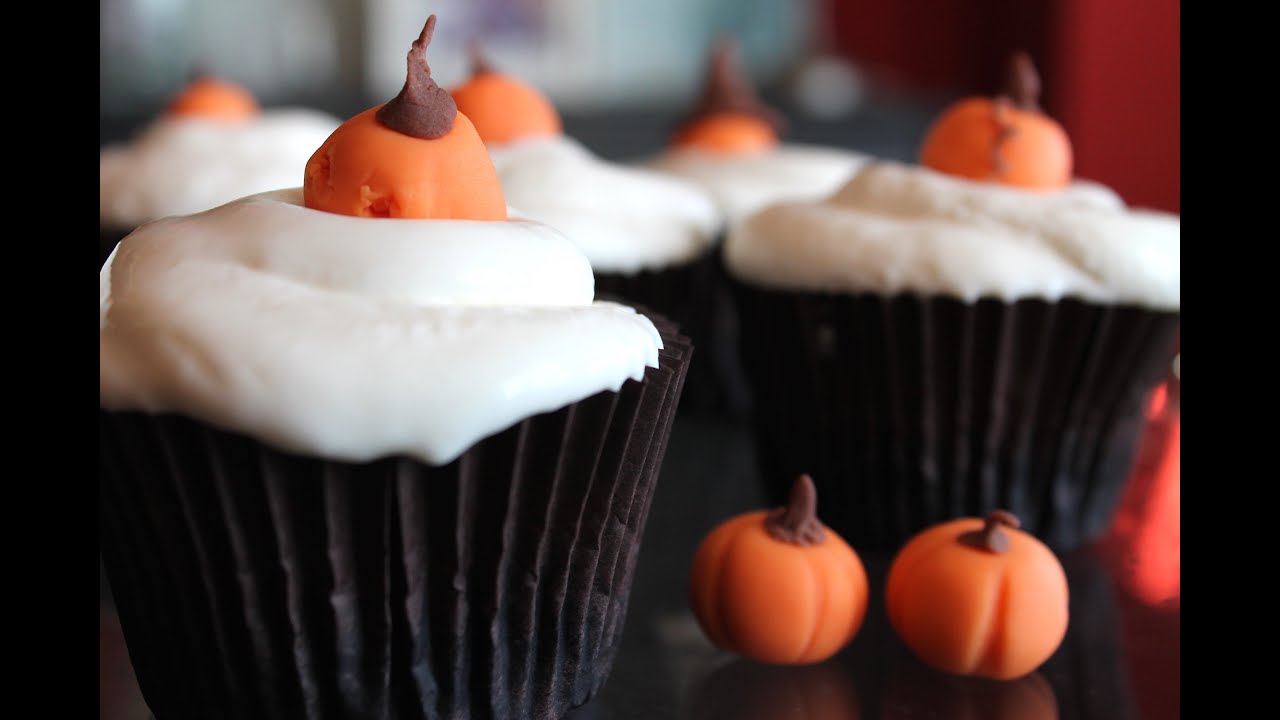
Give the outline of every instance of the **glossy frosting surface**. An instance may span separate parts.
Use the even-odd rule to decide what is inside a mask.
[[[488,147],[509,205],[523,215],[555,227],[580,246],[596,271],[628,275],[686,264],[705,254],[716,241],[722,223],[713,200],[695,184],[650,170],[607,163],[570,138],[557,136]]]
[[[672,148],[652,160],[650,167],[694,182],[712,194],[727,220],[733,222],[774,202],[821,199],[837,190],[857,169],[870,160],[869,156],[841,149],[797,144],[780,144],[767,151],[752,153],[718,153],[692,148]]]
[[[662,342],[651,322],[626,306],[593,302],[594,280],[585,256],[562,235],[541,223],[524,220],[498,222],[356,218],[306,209],[298,188],[253,196],[196,215],[168,218],[145,225],[121,242],[100,275],[100,400],[102,409],[182,413],[226,429],[247,433],[281,449],[354,462],[404,453],[434,465],[447,463],[477,441],[533,414],[556,409],[643,376],[646,367],[656,366]]]
[[[130,228],[158,218],[200,212],[255,193],[298,186],[303,180],[303,168],[311,155],[340,123],[338,119],[322,113],[301,109],[269,110],[239,123],[195,117],[159,117],[129,142],[104,148],[100,154],[100,220],[103,225]]]
[[[1068,297],[1111,303],[1129,303],[1176,311],[1180,305],[1180,217],[1165,213],[1127,208],[1117,195],[1097,183],[1078,182],[1060,191],[1038,192],[961,179],[914,166],[877,161],[863,167],[837,192],[823,201],[778,203],[748,217],[730,230],[724,251],[729,272],[742,279],[771,288],[815,291],[943,294],[969,301],[986,296],[1009,300],[1031,297],[1053,300]]]

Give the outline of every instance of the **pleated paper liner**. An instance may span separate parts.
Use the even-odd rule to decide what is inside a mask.
[[[971,303],[943,297],[847,295],[771,291],[734,284],[742,321],[742,354],[755,394],[755,435],[762,477],[772,502],[782,503],[797,473],[810,472],[818,488],[820,518],[857,547],[893,549],[930,524],[960,516],[981,516],[998,507],[1012,510],[1029,530],[1051,545],[1065,550],[1104,532],[1130,470],[1143,420],[1145,398],[1168,370],[1180,315],[1130,306],[1027,299],[1010,303],[990,298]]]
[[[620,388],[526,420],[479,442],[447,466],[433,467],[402,457],[355,465],[290,454],[180,416],[103,411],[100,418],[101,532],[103,557],[140,687],[156,719],[555,718],[590,699],[605,681],[619,642],[636,556],[692,348],[671,324],[654,317],[665,339],[659,367]]]
[[[698,358],[692,362],[680,409],[703,416],[722,417],[744,417],[749,407],[749,391],[737,350],[737,318],[719,257],[718,243],[705,255],[688,264],[657,270],[647,270],[631,275],[595,272],[597,299],[643,305],[672,319],[698,348]]]

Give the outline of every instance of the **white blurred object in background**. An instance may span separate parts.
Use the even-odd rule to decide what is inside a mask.
[[[809,3],[790,0],[648,0],[644,3],[603,0],[478,0],[437,8],[430,2],[425,10],[421,0],[368,0],[366,85],[374,97],[393,96],[403,83],[403,53],[386,51],[412,42],[427,10],[438,13],[440,30],[432,44],[432,74],[446,87],[466,79],[471,68],[465,46],[473,39],[479,40],[492,64],[536,86],[561,110],[592,110],[646,103],[677,105],[698,91],[704,59],[713,36],[729,32],[740,40],[748,66],[764,75],[776,74],[806,45],[802,32]]]
[[[861,73],[855,65],[845,59],[831,55],[816,55],[804,60],[788,79],[787,89],[791,99],[800,111],[817,118],[828,120],[842,119],[856,112],[867,98],[866,83]]]
[[[365,0],[102,0],[100,18],[100,102],[102,111],[130,113],[143,106],[158,104],[181,87],[197,72],[208,73],[243,85],[261,99],[286,98],[331,87],[339,78],[339,64],[343,46],[338,33],[339,21],[349,10],[359,11]]]
[[[472,39],[480,41],[494,66],[512,72],[541,90],[562,110],[573,111],[649,105],[681,106],[697,92],[705,56],[713,38],[726,33],[740,40],[744,63],[757,83],[777,77],[812,45],[808,30],[815,0],[648,0],[639,3],[602,0],[281,0],[100,0],[100,92],[102,113],[128,115],[159,106],[198,70],[244,85],[266,106],[312,98],[373,103],[394,96],[403,84],[405,53],[429,13],[438,14],[440,30],[430,49],[433,73],[446,88],[470,74],[466,46]]]

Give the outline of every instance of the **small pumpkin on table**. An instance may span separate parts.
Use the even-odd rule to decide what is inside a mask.
[[[801,474],[793,486],[787,507],[747,512],[723,522],[706,537],[695,554],[691,572],[691,606],[703,630],[716,646],[766,664],[791,665],[816,664],[834,655],[852,639],[862,625],[867,608],[868,586],[864,565],[851,547],[816,518],[816,491],[811,477]]]
[[[891,627],[921,661],[951,674],[1009,680],[1030,674],[1054,653],[1063,640],[1068,625],[1068,590],[1065,572],[1054,554],[1037,538],[1019,529],[1019,519],[1005,510],[992,511],[985,519],[963,518],[935,525],[912,538],[894,558],[887,578],[886,605]]]

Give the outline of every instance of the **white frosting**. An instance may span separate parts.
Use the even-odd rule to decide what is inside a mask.
[[[579,245],[596,271],[629,275],[645,270],[658,270],[691,262],[706,253],[717,239],[722,221],[711,198],[696,185],[652,171],[607,163],[570,138],[559,136],[488,147],[508,203],[522,214],[557,228]]]
[[[844,184],[857,169],[870,160],[870,156],[843,149],[793,144],[780,144],[767,151],[741,154],[711,152],[691,147],[670,148],[650,161],[650,167],[694,182],[711,193],[728,221],[732,222],[775,202],[824,199]]]
[[[158,218],[203,211],[251,194],[300,185],[307,160],[340,123],[339,119],[307,109],[267,110],[244,122],[229,122],[209,119],[163,116],[154,121],[129,143],[105,147],[100,154],[100,218],[102,225],[130,228]]]
[[[1051,301],[1070,296],[1097,302],[1138,304],[1158,309],[1180,308],[1180,217],[1167,213],[1127,209],[1117,195],[1097,183],[1079,182],[1059,191],[1036,192],[953,177],[923,168],[888,162],[867,164],[842,189],[821,202],[775,204],[749,217],[730,229],[725,249],[726,266],[739,278],[773,288],[817,291],[943,294],[969,301],[988,295],[1008,300],[1033,296]]]
[[[307,209],[297,188],[252,196],[197,215],[167,218],[142,226],[120,244],[100,274],[100,402],[102,409],[181,413],[227,429],[249,434],[284,450],[355,462],[402,454],[433,464],[446,464],[476,442],[536,413],[555,410],[604,390],[618,390],[627,379],[642,380],[646,367],[657,367],[661,339],[651,322],[627,306],[593,302],[594,281],[588,262],[571,242],[544,224],[523,220],[499,222],[354,218]]]

